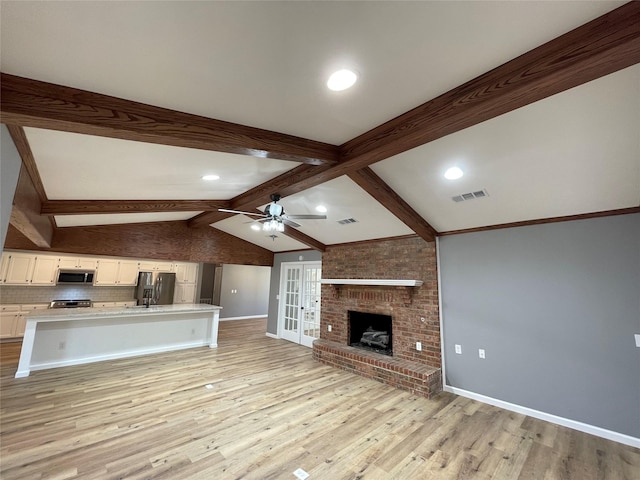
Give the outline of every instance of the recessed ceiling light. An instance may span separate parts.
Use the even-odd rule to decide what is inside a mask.
[[[326,207],[322,205],[319,205],[315,208],[317,212],[324,213],[328,212]]]
[[[260,231],[261,229],[261,227],[257,224],[255,223],[251,225],[251,229],[256,231]]]
[[[453,166],[448,169],[447,169],[444,175],[446,179],[453,180],[458,179],[462,177],[465,173],[458,167]]]
[[[220,177],[218,175],[210,174],[208,175],[206,175],[202,176],[202,179],[207,181],[218,180]]]
[[[327,86],[330,90],[337,91],[341,91],[349,88],[354,85],[357,79],[357,74],[350,70],[345,69],[334,72],[330,77],[327,82]]]

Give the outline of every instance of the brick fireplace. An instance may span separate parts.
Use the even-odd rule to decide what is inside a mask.
[[[321,337],[312,345],[315,360],[343,369],[428,397],[441,390],[441,357],[435,243],[429,243],[417,237],[396,239],[328,247],[323,256],[323,279],[398,279],[423,281],[422,285],[413,287],[357,285],[323,285],[321,297]],[[392,356],[359,349],[349,345],[351,335],[349,317],[351,311],[389,316],[393,319]],[[416,350],[416,341],[421,343],[422,351]]]

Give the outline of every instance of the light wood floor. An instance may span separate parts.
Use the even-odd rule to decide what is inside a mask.
[[[265,321],[222,321],[218,350],[205,348],[35,372],[25,379],[13,379],[17,364],[17,349],[9,344],[0,345],[1,400],[0,453],[2,479],[78,478],[89,479],[297,479],[292,473],[299,467],[310,474],[309,480],[368,479],[640,479],[640,450],[622,445],[449,394],[429,400],[312,361],[310,349],[265,336]]]

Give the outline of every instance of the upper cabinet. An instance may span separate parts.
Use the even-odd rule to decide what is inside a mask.
[[[65,270],[71,270],[75,269],[86,270],[94,270],[97,268],[97,264],[98,260],[96,258],[82,257],[67,256],[59,258],[59,268]]]
[[[136,285],[138,273],[138,261],[106,259],[101,259],[97,261],[96,277],[94,283],[97,286],[119,286]]]
[[[118,279],[118,285],[123,286],[127,285],[136,286],[138,278],[139,266],[137,261],[123,260],[119,262]]]
[[[3,274],[3,284],[12,285],[28,285],[31,279],[35,262],[35,255],[31,254],[11,253],[6,256]],[[3,259],[4,261],[5,254],[3,254]]]
[[[161,261],[153,261],[146,260],[139,262],[139,271],[146,272],[165,272],[163,273],[173,272],[173,265],[171,262]]]
[[[2,283],[6,285],[55,285],[55,279],[58,268],[58,256],[38,255],[12,252],[2,254],[2,264],[0,270],[2,273]]]
[[[40,255],[35,257],[33,271],[30,283],[33,285],[55,285],[56,281],[56,274],[58,270],[58,258],[54,256],[44,256]]]
[[[175,263],[174,266],[176,274],[176,282],[181,283],[197,283],[197,274],[198,264],[194,263]]]
[[[57,274],[59,270],[82,270],[95,271],[94,286],[136,286],[139,272],[144,271],[157,273],[164,272],[176,272],[176,284],[189,285],[184,291],[188,294],[180,297],[191,304],[194,300],[190,291],[194,291],[197,283],[198,264],[191,262],[177,262],[97,257],[87,257],[71,255],[63,255],[51,253],[32,253],[17,251],[2,252],[0,267],[0,283],[7,285],[56,285]]]

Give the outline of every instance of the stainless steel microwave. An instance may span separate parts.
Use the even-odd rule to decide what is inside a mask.
[[[62,269],[58,271],[57,281],[56,284],[80,284],[93,285],[94,281],[95,271],[73,270],[64,270]]]

